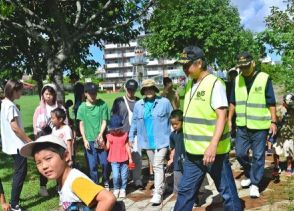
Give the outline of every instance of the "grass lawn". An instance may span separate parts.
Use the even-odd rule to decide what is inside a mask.
[[[47,186],[49,191],[50,196],[45,198],[38,195],[39,185],[39,175],[37,172],[34,161],[30,158],[28,161],[28,172],[21,195],[21,202],[22,206],[23,206],[31,211],[50,210],[54,208],[58,207],[58,195],[55,187],[57,182],[50,180]],[[32,135],[33,131],[32,124],[33,114],[35,109],[39,103],[39,99],[38,96],[23,96],[15,102],[20,105],[22,116],[23,121],[26,133],[27,133]],[[1,151],[0,154],[0,176],[3,184],[6,197],[10,201],[10,196],[12,177],[13,167],[13,163],[12,159]],[[98,94],[98,97],[104,100],[107,104],[110,109],[115,98],[124,94],[125,93],[119,92],[121,93],[108,93]],[[82,161],[79,163],[84,163],[85,161],[82,150],[80,150],[76,159]],[[66,99],[73,99],[73,94],[66,95]],[[82,148],[80,144],[80,149]]]

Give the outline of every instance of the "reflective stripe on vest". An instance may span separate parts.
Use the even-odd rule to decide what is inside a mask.
[[[249,95],[248,95],[246,86],[244,78],[242,75],[237,75],[235,82],[235,93],[236,103],[235,107],[236,117],[236,122],[237,126],[245,126],[250,129],[267,129],[270,127],[271,117],[270,112],[266,104],[265,90],[268,78],[268,74],[261,72],[259,72],[254,81],[250,90]]]
[[[196,93],[191,93],[193,82],[189,81],[186,87],[186,90],[184,104],[184,119],[183,123],[184,143],[186,151],[191,154],[199,155],[203,155],[205,151],[209,145],[214,134],[217,116],[215,112],[211,107],[211,97],[213,88],[215,83],[218,79],[213,75],[210,74],[203,78],[195,92]],[[221,139],[218,144],[217,150],[217,154],[224,154],[230,151],[230,135],[227,124],[226,125]]]

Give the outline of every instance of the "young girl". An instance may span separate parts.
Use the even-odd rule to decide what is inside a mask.
[[[51,111],[56,108],[59,107],[63,108],[65,110],[63,106],[57,103],[57,97],[56,88],[54,84],[45,84],[41,91],[41,98],[39,106],[36,108],[34,113],[33,120],[33,126],[35,138],[36,139],[44,135],[51,134],[53,126],[51,120]],[[40,174],[40,187],[39,194],[42,196],[49,196],[46,186],[48,180]],[[66,118],[66,125],[68,120]]]
[[[122,117],[118,115],[113,115],[110,120],[109,129],[110,133],[107,136],[107,140],[106,149],[109,150],[108,161],[111,162],[113,177],[114,194],[116,198],[126,198],[126,190],[128,175],[128,162],[133,163],[128,143],[128,134],[121,130],[123,126],[122,121]],[[121,180],[121,185],[120,183]]]
[[[53,126],[52,134],[58,137],[63,140],[66,144],[67,145],[67,149],[69,152],[70,157],[72,158],[73,154],[73,145],[72,147],[73,134],[71,129],[70,126],[65,124],[64,122],[66,118],[66,114],[64,110],[63,109],[58,107],[51,111],[51,121],[54,127]],[[72,166],[73,162],[72,159],[68,162],[69,166]]]

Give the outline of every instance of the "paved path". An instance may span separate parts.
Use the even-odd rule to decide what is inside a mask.
[[[272,160],[270,156],[266,156],[266,161],[265,172],[261,186],[262,193],[260,199],[251,199],[249,196],[249,189],[241,189],[240,182],[244,176],[239,164],[234,156],[234,153],[231,153],[231,158],[230,158],[239,196],[241,199],[245,210],[262,210],[266,211],[273,210],[286,210],[290,203],[289,196],[293,198],[294,192],[294,178],[289,179],[282,174],[279,182],[274,182],[271,178],[272,164]],[[127,198],[122,201],[119,200],[118,205],[115,210],[139,211],[169,211],[173,209],[176,199],[172,194],[171,185],[166,186],[166,193],[162,204],[158,206],[154,206],[148,201],[151,199],[152,195],[153,182],[149,181],[146,185],[145,190],[142,191],[134,189],[131,184],[129,185]],[[204,181],[200,191],[200,199],[201,207],[192,209],[194,211],[207,210],[211,210],[215,211],[222,210],[222,199],[218,193],[211,178],[208,175],[205,181]],[[166,174],[167,177],[166,182],[170,184],[172,183],[172,174]]]

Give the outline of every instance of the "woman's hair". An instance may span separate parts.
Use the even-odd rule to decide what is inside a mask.
[[[174,110],[171,112],[170,119],[177,119],[182,122],[183,122],[183,112],[181,110],[177,109],[175,110]]]
[[[11,100],[13,96],[14,91],[18,91],[22,89],[23,88],[23,84],[19,81],[15,80],[8,80],[6,84],[4,89],[4,93],[5,97],[6,97]]]
[[[50,143],[39,143],[41,144],[37,144],[33,147],[32,151],[32,155],[34,158],[34,155],[42,150],[46,150],[51,151],[58,154],[62,160],[65,152],[65,149],[59,145],[58,144]]]
[[[57,98],[56,94],[57,96],[55,89],[53,87],[49,86],[47,86],[47,85],[43,87],[41,94],[42,97],[43,95],[46,90],[53,95],[53,102],[55,103]]]
[[[57,119],[62,119],[64,121],[66,118],[66,113],[62,108],[58,107],[56,108],[50,112],[53,113],[56,115]]]

